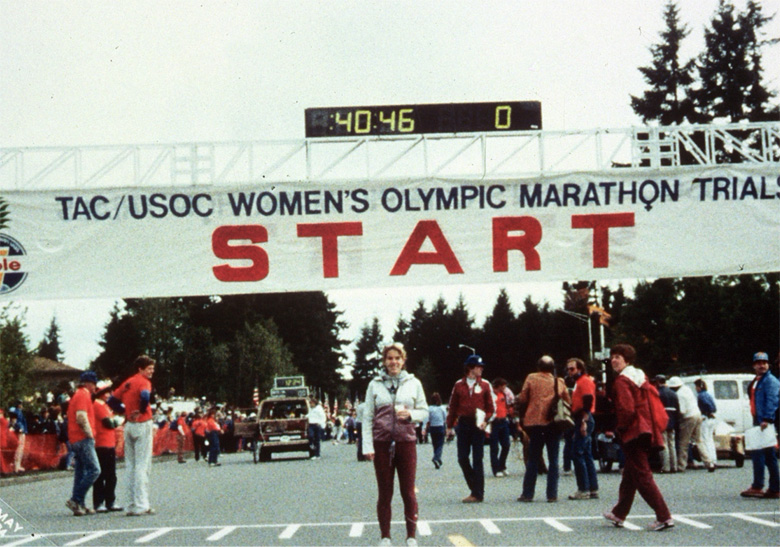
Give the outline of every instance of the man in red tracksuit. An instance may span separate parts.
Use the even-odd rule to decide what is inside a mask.
[[[483,461],[485,438],[485,428],[495,412],[491,384],[481,378],[484,364],[480,355],[470,355],[465,362],[465,376],[455,383],[450,397],[447,420],[447,436],[452,439],[454,427],[457,434],[458,461],[470,490],[470,495],[463,499],[463,503],[478,503],[484,500],[484,474]],[[473,463],[469,458],[473,452]]]

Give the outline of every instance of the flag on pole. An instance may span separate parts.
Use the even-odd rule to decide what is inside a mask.
[[[258,406],[260,401],[259,396],[259,391],[258,387],[254,387],[253,391],[252,400],[254,406],[256,407]]]

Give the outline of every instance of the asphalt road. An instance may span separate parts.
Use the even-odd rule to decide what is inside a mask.
[[[356,462],[354,446],[324,444],[321,460],[289,459],[253,464],[250,452],[222,456],[222,467],[211,468],[191,460],[183,466],[172,460],[154,462],[152,499],[157,515],[130,518],[121,513],[74,517],[65,506],[73,480],[69,472],[52,473],[44,480],[26,482],[4,478],[0,490],[0,545],[289,545],[374,545],[380,540],[375,515],[376,489],[372,464]],[[573,475],[560,478],[559,503],[544,502],[544,475],[537,485],[537,501],[528,505],[516,503],[524,467],[514,451],[510,457],[508,478],[486,478],[486,498],[483,504],[464,505],[460,501],[468,492],[456,461],[454,442],[445,446],[444,467],[436,471],[430,461],[431,445],[419,445],[418,479],[420,514],[418,538],[420,545],[729,545],[778,545],[780,541],[780,501],[743,499],[738,493],[749,485],[752,474],[749,462],[740,470],[730,461],[712,475],[703,470],[671,475],[655,475],[677,521],[677,527],[660,533],[643,529],[655,518],[647,505],[638,497],[626,528],[617,530],[600,516],[616,502],[620,473],[601,474],[599,500],[571,501],[565,498],[577,488]],[[400,495],[395,494],[393,530],[395,545],[405,545]],[[120,502],[123,472],[120,468]]]

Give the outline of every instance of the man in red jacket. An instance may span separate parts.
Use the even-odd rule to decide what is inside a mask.
[[[613,397],[617,419],[617,427],[625,457],[625,464],[619,490],[619,500],[610,512],[605,513],[604,517],[618,527],[622,527],[631,507],[637,490],[647,503],[656,512],[656,521],[649,525],[649,529],[659,531],[673,527],[674,521],[663,497],[654,479],[648,460],[648,456],[653,436],[651,411],[647,397],[642,391],[643,386],[649,382],[643,371],[633,366],[636,350],[628,344],[619,344],[611,348],[610,362],[613,370],[617,375],[613,387]]]
[[[151,471],[153,440],[155,426],[152,420],[151,394],[152,390],[151,379],[155,370],[155,361],[146,355],[140,355],[134,362],[134,368],[138,371],[118,387],[112,395],[125,406],[126,421],[124,432],[124,443],[128,493],[127,497],[128,509],[127,516],[137,516],[155,514],[149,503],[149,483]]]
[[[480,355],[470,355],[465,362],[465,376],[455,383],[450,397],[447,420],[447,436],[452,439],[454,427],[457,434],[458,461],[470,490],[470,495],[463,499],[463,503],[475,503],[482,502],[484,497],[484,471],[483,462],[485,438],[485,429],[494,412],[493,394],[491,384],[481,378],[484,364]],[[470,459],[470,453],[473,453],[473,465]]]

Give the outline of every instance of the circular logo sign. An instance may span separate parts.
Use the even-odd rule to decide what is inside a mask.
[[[23,264],[26,253],[23,246],[15,239],[5,234],[0,234],[0,296],[9,293],[17,289],[25,280],[28,274],[23,268]]]

